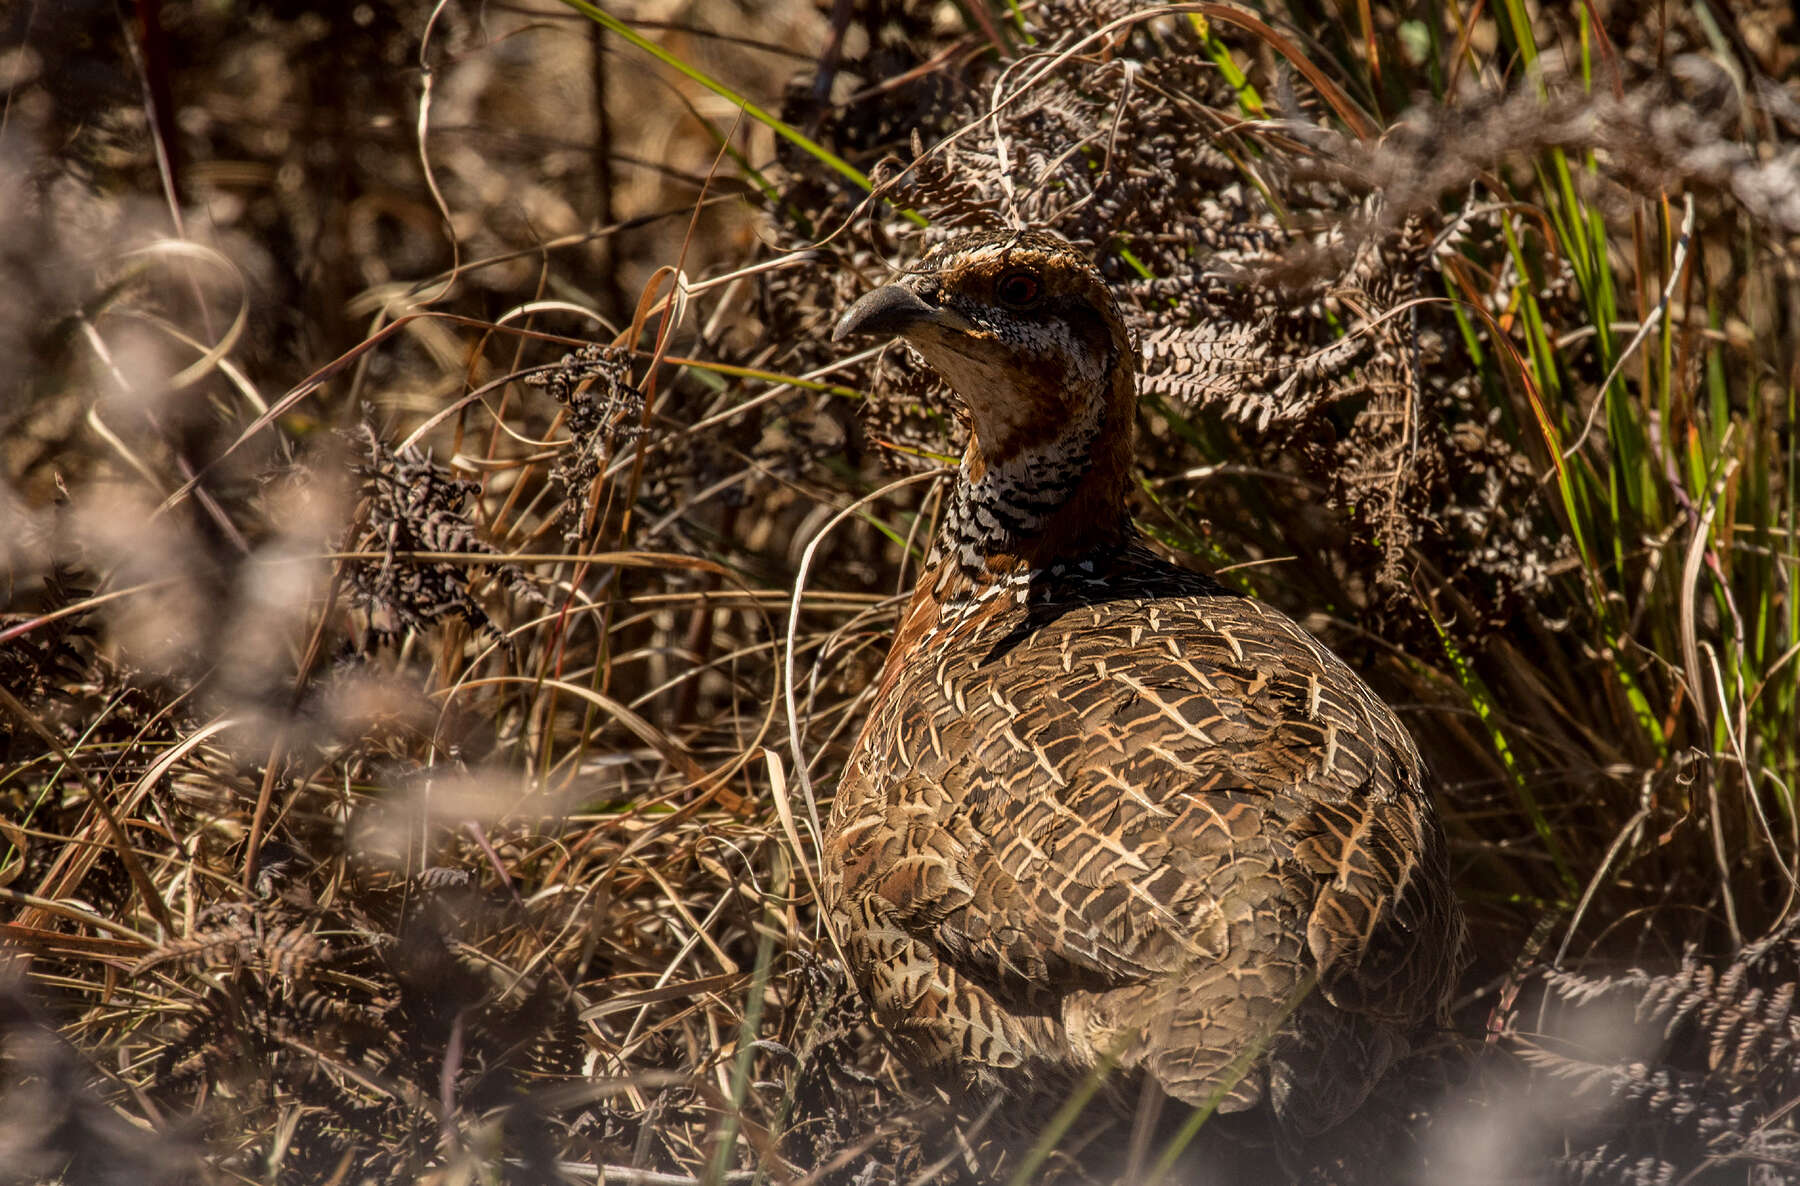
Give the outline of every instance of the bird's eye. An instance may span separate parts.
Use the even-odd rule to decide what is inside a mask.
[[[1041,297],[1042,285],[1037,276],[1028,271],[1014,271],[1001,276],[996,287],[996,293],[1000,301],[1015,308],[1024,308],[1033,304]]]

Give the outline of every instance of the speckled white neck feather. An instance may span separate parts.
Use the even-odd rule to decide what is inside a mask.
[[[1022,540],[1040,530],[1048,518],[1069,499],[1093,465],[1092,448],[1103,427],[1103,404],[1097,399],[1090,401],[1080,420],[1070,423],[1066,432],[1044,444],[1026,448],[1000,462],[990,462],[980,478],[970,477],[968,459],[964,460],[946,511],[940,536],[931,558],[933,564],[949,556],[955,564],[943,566],[945,580],[954,572],[979,584],[993,579],[987,557],[1001,553],[1017,553]]]

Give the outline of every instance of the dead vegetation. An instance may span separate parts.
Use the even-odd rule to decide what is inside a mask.
[[[1081,1144],[1101,1122],[949,1102],[891,1062],[844,987],[812,904],[813,835],[940,502],[959,431],[947,396],[901,350],[847,354],[827,329],[847,301],[951,231],[996,221],[1048,226],[1091,246],[1135,319],[1146,372],[1139,520],[1163,545],[1299,615],[1399,705],[1434,766],[1477,949],[1457,1022],[1374,1112],[1379,1141],[1317,1168],[1320,1181],[1800,1182],[1794,1127],[1800,660],[1795,247],[1800,246],[1800,32],[1785,6],[1148,7],[1060,0],[1018,6],[609,10],[610,27],[562,5],[138,5],[139,25],[103,5],[19,6],[0,57],[0,344],[14,364],[1,397],[0,828],[0,1181],[982,1182],[1106,1177]]]

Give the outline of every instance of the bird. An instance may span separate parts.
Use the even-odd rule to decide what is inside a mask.
[[[1192,1107],[1262,1115],[1282,1139],[1300,1142],[1343,1124],[1422,1035],[1441,1031],[1462,963],[1465,930],[1427,769],[1409,732],[1362,677],[1285,613],[1153,551],[1130,517],[1138,397],[1134,339],[1107,282],[1081,249],[1047,230],[963,231],[843,311],[831,335],[900,338],[953,390],[969,436],[930,551],[904,611],[835,793],[822,840],[821,904],[852,981],[901,1060],[973,1094],[1027,1090],[1032,1083],[1117,1071]]]

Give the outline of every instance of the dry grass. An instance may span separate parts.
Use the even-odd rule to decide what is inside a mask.
[[[1299,615],[1398,703],[1436,768],[1477,948],[1457,1022],[1375,1113],[1383,1151],[1347,1148],[1319,1180],[1796,1181],[1792,926],[1797,864],[1800,672],[1795,246],[1800,246],[1800,28],[1783,6],[1539,10],[1518,2],[1405,10],[1058,3],[824,14],[794,4],[620,12],[610,29],[550,2],[501,6],[142,5],[159,37],[101,5],[23,6],[0,60],[0,348],[18,365],[0,399],[4,602],[0,632],[0,1181],[982,1182],[1106,1176],[1079,1147],[1104,1108],[1060,1126],[942,1096],[891,1062],[844,986],[812,902],[816,827],[938,508],[959,431],[945,393],[899,351],[844,354],[825,329],[847,300],[944,233],[993,219],[1045,224],[1088,244],[1125,295],[1147,359],[1140,521],[1158,540]]]

